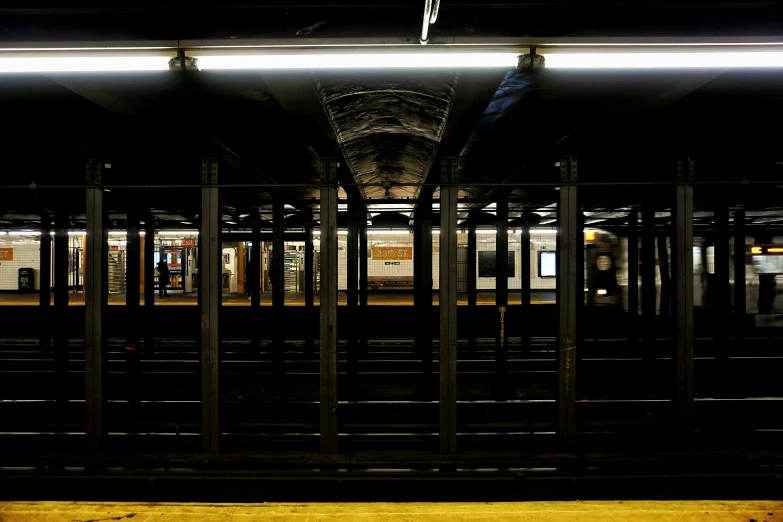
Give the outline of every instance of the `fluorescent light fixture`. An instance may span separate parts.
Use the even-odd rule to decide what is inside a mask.
[[[42,232],[38,231],[11,231],[7,233],[10,236],[40,236]]]
[[[160,236],[184,236],[197,235],[200,233],[196,230],[178,230],[180,231],[172,230],[163,230],[156,233]]]
[[[7,234],[6,232],[2,231],[0,231],[0,236],[3,236]]]
[[[342,235],[347,236],[347,230],[338,230],[338,235]],[[319,230],[314,230],[313,233],[315,235],[321,235],[321,231]]]
[[[189,53],[192,57],[197,58],[199,69],[204,70],[278,69],[351,69],[398,68],[403,69],[418,68],[515,68],[518,63],[518,53],[485,52],[481,53],[456,53],[414,52],[410,53],[368,53],[298,54],[204,55]]]
[[[403,229],[398,230],[376,230],[378,231],[368,230],[368,236],[389,235],[407,235],[412,233],[411,231]],[[433,230],[434,233],[437,232]]]
[[[587,225],[601,222],[606,221],[605,217],[604,219],[594,219],[586,221],[585,220],[585,225]]]
[[[53,56],[49,57],[33,56],[6,56],[0,57],[0,73],[56,73],[85,72],[131,72],[154,71],[169,71],[169,56],[115,56]]]
[[[783,52],[769,51],[750,51],[746,52],[647,52],[630,53],[618,52],[594,53],[559,53],[545,54],[545,68],[550,69],[657,69],[702,68],[783,68]]]

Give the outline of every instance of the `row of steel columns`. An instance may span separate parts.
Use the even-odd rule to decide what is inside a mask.
[[[579,336],[578,319],[582,302],[583,226],[575,175],[576,159],[566,159],[558,201],[558,411],[559,448],[566,453],[576,451],[576,355]],[[207,160],[202,167],[199,288],[202,385],[202,452],[215,453],[220,451],[219,392],[219,317],[222,281],[220,229],[221,219],[217,181],[217,161]],[[89,165],[86,192],[87,214],[87,241],[85,271],[85,364],[87,436],[90,451],[103,451],[103,356],[107,342],[102,328],[107,296],[107,245],[106,212],[100,180],[101,164]],[[439,260],[439,353],[440,451],[446,454],[456,453],[457,305],[457,160],[448,157],[441,164]],[[320,309],[320,403],[321,451],[325,454],[337,454],[338,412],[337,385],[337,189],[335,161],[323,159],[320,201],[321,252]],[[693,186],[683,182],[675,187],[673,260],[676,369],[675,403],[678,426],[686,439],[692,430],[693,380]],[[144,314],[139,305],[140,216],[131,212],[128,223],[128,273],[137,275],[128,281],[128,322],[150,324],[153,317],[154,292],[151,262],[145,262]],[[432,232],[431,215],[423,205],[417,230],[419,257],[415,262],[417,280],[430,283],[417,285],[416,306],[421,312],[432,306]],[[357,215],[349,226],[349,250],[363,252],[363,256],[349,255],[349,278],[366,290],[367,230]],[[508,290],[505,275],[507,255],[507,204],[498,204],[497,276],[499,281],[497,307],[506,307]],[[67,281],[68,216],[55,215],[54,281]],[[642,208],[642,288],[655,288],[650,239],[654,234],[654,213]],[[41,241],[41,312],[48,317],[50,294],[50,241]],[[363,322],[357,314],[367,306],[366,293],[349,284],[350,331]],[[424,375],[432,364],[431,326],[423,320],[416,341],[422,353]],[[716,239],[716,258],[727,265],[715,268],[723,273],[728,270],[728,215],[717,213],[727,222]],[[744,235],[742,212],[735,213],[737,271],[744,268]],[[475,222],[468,222],[468,272],[476,274]],[[148,240],[144,242],[144,259],[153,259],[154,221],[147,216],[144,226]],[[649,321],[655,311],[654,292],[642,292],[642,320]],[[277,263],[282,264],[282,207],[275,209]],[[61,315],[68,302],[67,285],[55,285],[55,313]],[[744,279],[737,277],[735,311],[739,323],[744,315]],[[139,333],[128,333],[128,363],[138,359]],[[59,329],[54,332],[56,353],[67,358],[67,339]],[[629,243],[638,241],[637,212],[632,210],[629,220]],[[507,357],[505,335],[499,332],[497,357],[500,368]],[[366,333],[360,329],[350,335],[350,353],[356,353]],[[629,280],[637,280],[636,248],[629,248]],[[468,308],[476,307],[475,277],[468,277]],[[523,277],[522,302],[523,309],[530,304],[529,278]],[[629,285],[629,310],[635,310],[638,299],[636,285]],[[307,225],[306,252],[312,261],[312,225]],[[251,282],[251,302],[258,310],[259,284]],[[47,215],[42,220],[42,234],[49,235],[52,222]],[[277,304],[282,309],[282,283],[276,276]],[[260,259],[260,241],[253,241],[252,257]],[[529,256],[523,255],[522,272],[529,273]],[[642,329],[654,338],[654,323]],[[523,245],[530,240],[528,228],[522,234]],[[312,307],[312,286],[305,294]],[[150,332],[146,332],[146,346],[153,342]],[[47,331],[43,336],[48,346],[51,334]],[[631,321],[637,321],[637,313],[630,313]],[[349,361],[355,373],[356,360]]]

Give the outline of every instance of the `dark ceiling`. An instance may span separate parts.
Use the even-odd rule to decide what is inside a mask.
[[[199,208],[177,185],[198,185],[201,157],[221,157],[223,183],[275,183],[283,185],[269,191],[228,190],[224,203],[229,212],[246,213],[278,196],[295,209],[307,210],[310,198],[318,197],[319,157],[336,157],[340,163],[339,176],[349,194],[375,204],[387,198],[382,183],[391,182],[390,196],[398,203],[408,197],[413,207],[421,191],[418,186],[395,186],[437,181],[442,157],[459,157],[460,178],[467,183],[519,183],[557,180],[556,161],[565,154],[583,157],[582,176],[624,181],[660,180],[668,176],[665,160],[682,153],[704,157],[712,175],[732,180],[778,169],[783,75],[778,72],[729,72],[657,71],[644,73],[537,71],[515,69],[423,72],[223,72],[93,75],[0,76],[0,95],[6,155],[2,185],[69,185],[82,183],[84,158],[111,159],[113,183],[157,185],[159,189],[115,203],[130,207],[147,197],[147,204],[185,216],[194,216]],[[136,3],[133,7],[67,8],[31,4],[0,7],[0,41],[281,37],[298,40],[311,37],[401,35],[417,39],[423,2],[375,3],[347,1],[335,6],[315,1],[308,5],[234,2],[231,6],[199,7]],[[444,0],[430,37],[446,36],[723,35],[775,36],[783,32],[780,3],[673,2],[514,2],[486,4]],[[31,193],[24,197],[2,195],[4,209],[28,198],[31,208],[56,205],[59,198]],[[505,187],[532,204],[552,197],[534,189]],[[498,188],[475,185],[462,191],[462,196],[492,197]],[[376,186],[350,187],[351,182]]]

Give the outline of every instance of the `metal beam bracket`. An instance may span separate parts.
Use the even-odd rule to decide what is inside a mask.
[[[97,186],[102,184],[102,180],[104,169],[110,169],[112,164],[102,162],[97,160],[92,159],[85,162],[85,184],[89,186]]]
[[[201,185],[218,185],[218,159],[202,159],[201,174]]]
[[[545,66],[545,60],[544,56],[535,53],[535,48],[531,48],[531,52],[527,54],[520,55],[518,58],[518,62],[517,69],[543,69]]]
[[[578,161],[577,157],[563,157],[560,162],[560,182],[568,182],[572,183],[577,182],[578,166]]]
[[[689,183],[695,181],[694,158],[692,157],[683,157],[678,159],[678,175],[677,180],[680,182],[687,182]]]

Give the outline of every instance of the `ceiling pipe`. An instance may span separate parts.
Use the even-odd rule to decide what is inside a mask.
[[[428,36],[429,26],[435,23],[437,19],[439,8],[440,0],[425,0],[425,3],[420,42],[423,46],[429,42]]]

